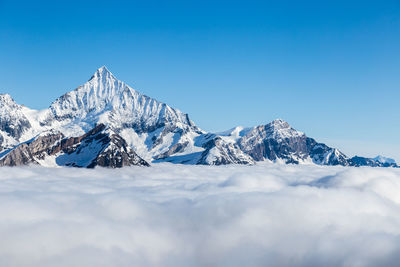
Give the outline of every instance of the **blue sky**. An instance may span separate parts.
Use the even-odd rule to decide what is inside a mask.
[[[55,98],[87,81],[99,66],[105,65],[119,78],[144,93],[188,113],[193,121],[204,130],[221,131],[237,125],[250,126],[264,124],[276,118],[285,119],[294,127],[317,139],[340,149],[349,155],[360,154],[368,156],[383,154],[400,160],[400,74],[400,1],[150,1],[0,1],[0,92],[10,93],[17,102],[38,109],[47,107]]]

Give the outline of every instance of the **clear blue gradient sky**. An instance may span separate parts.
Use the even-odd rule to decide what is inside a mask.
[[[46,108],[54,99],[88,80],[98,67],[105,65],[119,78],[139,91],[186,112],[199,127],[211,131],[225,130],[237,125],[250,126],[263,124],[280,117],[308,135],[340,149],[349,155],[360,154],[368,156],[383,154],[400,160],[400,1],[153,1],[16,1],[0,0],[0,92],[10,93],[17,102],[38,109]]]

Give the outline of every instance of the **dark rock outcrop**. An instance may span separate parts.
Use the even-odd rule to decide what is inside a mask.
[[[252,157],[255,161],[269,160],[273,161],[282,160],[286,163],[298,164],[302,161],[312,160],[315,164],[330,165],[341,165],[345,166],[349,165],[346,156],[338,150],[317,142],[313,139],[308,137],[303,133],[299,132],[294,129],[286,122],[282,120],[276,120],[266,125],[258,126],[254,128],[241,138],[238,140],[238,144],[241,149]]]
[[[229,131],[217,134],[208,133],[200,129],[190,120],[188,115],[163,103],[141,93],[116,78],[104,65],[96,71],[89,81],[55,100],[46,110],[33,110],[18,104],[8,94],[0,94],[0,165],[42,164],[47,166],[53,160],[55,164],[63,166],[92,167],[96,166],[117,167],[149,164],[135,153],[134,149],[140,152],[142,157],[159,162],[171,162],[179,164],[205,164],[210,165],[233,164],[249,164],[266,160],[291,164],[310,163],[326,165],[389,167],[398,167],[395,161],[381,156],[373,159],[360,157],[349,158],[337,149],[318,142],[293,128],[285,121],[278,119],[268,124],[250,128],[237,127]]]
[[[29,121],[22,111],[23,106],[18,104],[14,101],[10,95],[6,94],[0,94],[0,131],[7,133],[11,137],[17,140],[20,138],[25,131],[31,128],[31,125]],[[0,133],[1,141],[3,138]]]
[[[107,130],[105,125],[100,124],[82,136],[77,137],[65,138],[63,134],[59,133],[48,133],[42,136],[39,136],[28,142],[19,145],[11,150],[4,156],[0,159],[0,166],[15,166],[33,164],[37,164],[42,161],[51,156],[55,157],[55,162],[60,166],[68,166],[93,168],[97,166],[114,168],[118,168],[126,166],[149,166],[149,164],[139,156],[129,147],[124,139],[110,130]]]
[[[0,159],[0,166],[15,166],[33,164],[38,164],[39,161],[44,159],[47,156],[52,155],[53,148],[64,138],[64,135],[60,133],[48,133],[37,137],[33,140],[20,144],[13,148]]]
[[[362,157],[358,156],[354,156],[356,157],[352,157],[349,161],[349,165],[352,166],[358,167],[362,166],[379,167],[399,167],[396,163],[392,162],[381,162],[375,159],[371,158]]]
[[[203,146],[205,149],[202,153],[197,163],[199,165],[214,165],[237,164],[255,164],[254,160],[248,155],[244,153],[240,149],[238,145],[233,143],[226,142],[220,137],[216,136],[204,144]]]

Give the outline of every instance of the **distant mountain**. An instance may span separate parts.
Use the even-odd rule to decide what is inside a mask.
[[[349,162],[350,162],[350,166],[355,166],[357,167],[362,166],[381,167],[399,167],[393,159],[388,158],[380,156],[378,156],[374,158],[368,158],[356,156],[352,158],[351,158]]]
[[[276,161],[282,161],[285,163],[292,163],[296,164],[303,163],[314,163],[324,165],[341,165],[345,166],[349,165],[347,157],[337,149],[331,148],[308,137],[305,134],[294,129],[286,122],[280,119],[278,119],[268,124],[255,127],[250,130],[237,140],[239,147],[257,161],[267,160]]]
[[[390,158],[385,157],[378,155],[380,156],[378,156],[372,159],[383,164],[396,164],[395,160]]]
[[[148,166],[150,162],[169,162],[183,164],[221,165],[226,164],[254,164],[258,161],[267,161],[297,164],[310,163],[326,165],[390,167],[398,167],[394,161],[383,157],[372,159],[359,157],[349,158],[337,149],[329,147],[292,128],[287,122],[279,119],[268,124],[249,128],[237,127],[221,133],[209,133],[200,129],[190,120],[188,115],[161,102],[142,94],[118,79],[105,67],[100,67],[86,83],[58,98],[45,110],[33,110],[18,104],[8,94],[0,95],[0,166],[12,166],[30,164],[39,164],[44,166],[107,167],[117,167],[137,165]]]

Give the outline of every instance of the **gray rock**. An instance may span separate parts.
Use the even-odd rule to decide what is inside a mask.
[[[359,167],[361,166],[380,167],[393,167],[398,168],[399,166],[394,162],[381,162],[377,160],[376,159],[363,157],[355,156],[350,159],[349,164],[351,166]]]
[[[248,155],[241,151],[238,145],[233,143],[226,142],[220,137],[216,136],[204,144],[203,147],[206,149],[202,153],[199,160],[196,164],[203,165],[215,165],[238,164],[246,164],[246,165],[255,163],[253,159]]]
[[[21,137],[24,132],[32,127],[29,121],[26,117],[21,110],[22,110],[22,105],[17,104],[11,97],[10,95],[6,94],[0,94],[0,130],[6,133],[11,137],[17,140]],[[2,143],[5,139],[0,134]]]
[[[93,168],[97,166],[116,168],[127,166],[149,166],[149,164],[135,153],[127,144],[125,140],[120,136],[106,129],[106,125],[100,124],[82,136],[76,137],[65,138],[62,133],[48,133],[35,139],[17,146],[0,159],[0,166],[15,166],[33,164],[38,164],[41,160],[45,160],[47,157],[54,156],[57,164],[61,166],[68,166]]]
[[[59,133],[51,133],[40,136],[33,140],[20,144],[14,148],[10,150],[7,154],[0,159],[0,166],[16,166],[34,164],[38,164],[38,160],[43,160],[47,155],[52,155],[52,151],[55,146],[64,138],[63,134]]]
[[[238,144],[241,149],[255,160],[260,161],[267,159],[273,161],[282,160],[286,163],[298,164],[302,161],[312,160],[315,164],[330,165],[339,165],[348,166],[348,158],[342,153],[339,150],[331,148],[322,143],[318,143],[313,139],[308,137],[303,133],[295,130],[286,122],[282,120],[276,120],[266,125],[258,126],[254,128],[241,138],[238,140]]]

